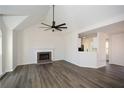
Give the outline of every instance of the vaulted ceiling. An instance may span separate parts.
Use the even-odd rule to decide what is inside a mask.
[[[111,5],[109,6],[88,5],[58,5],[56,6],[55,7],[55,19],[57,23],[63,23],[63,22],[67,23],[68,29],[68,30],[73,31],[80,30],[89,26],[103,22],[119,16],[124,15],[124,6]],[[14,28],[17,30],[22,30],[32,25],[37,24],[42,25],[39,23],[43,22],[47,22],[45,23],[51,24],[51,20],[52,16],[51,11],[51,6],[47,5],[41,5],[39,6],[0,6],[0,14],[2,14],[4,16],[25,16],[25,19],[24,17],[22,22],[21,20],[20,23]],[[8,23],[11,24],[11,23],[12,22]]]
[[[33,5],[28,6],[26,5],[27,6],[23,5],[20,6],[16,5],[2,5],[4,6],[0,6],[0,15],[2,15],[4,19],[5,23],[5,25],[6,23],[8,27],[12,26],[11,28],[18,30],[22,30],[25,29],[25,28],[30,26],[36,23],[47,15],[49,8],[49,6],[47,5],[43,5],[39,6]]]

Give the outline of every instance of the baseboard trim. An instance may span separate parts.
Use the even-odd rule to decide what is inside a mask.
[[[8,73],[10,72],[6,72],[1,75],[0,76],[0,80],[2,80],[7,74]]]
[[[0,75],[0,80],[1,80],[9,73],[15,70],[16,68],[15,66],[15,68],[10,70],[10,71],[5,72]]]

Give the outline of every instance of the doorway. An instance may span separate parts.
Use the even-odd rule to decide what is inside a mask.
[[[105,45],[106,57],[106,63],[109,63],[109,39],[106,39]]]

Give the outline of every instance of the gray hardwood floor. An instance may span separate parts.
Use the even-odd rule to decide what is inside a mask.
[[[86,68],[77,66],[72,64],[65,61],[60,61],[50,64],[45,64],[43,65],[39,64],[35,64],[19,66],[12,72],[6,74],[0,81],[0,87],[5,88],[7,87],[12,88],[84,88],[86,87],[91,88],[100,87],[107,88],[116,87],[114,88],[120,87],[124,87],[124,68],[123,66],[113,65],[108,65],[108,66],[97,69]]]

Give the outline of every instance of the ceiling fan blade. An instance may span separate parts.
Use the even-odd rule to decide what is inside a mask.
[[[45,29],[44,31],[50,30],[52,28],[47,28],[49,29]]]
[[[49,25],[44,23],[40,23],[49,27],[52,27]]]
[[[57,25],[56,27],[60,27],[61,26],[66,25],[66,23],[62,23],[64,24]]]
[[[67,29],[67,27],[59,27],[57,28]]]
[[[62,30],[58,28],[54,28],[57,30],[62,31]]]

